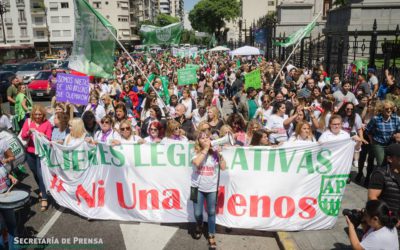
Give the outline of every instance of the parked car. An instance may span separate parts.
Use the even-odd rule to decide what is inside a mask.
[[[0,65],[0,71],[10,71],[14,73],[16,73],[21,65],[19,64],[2,64],[4,65]]]
[[[64,60],[60,59],[46,59],[46,62],[52,63],[55,68],[61,68],[59,67],[63,64]]]
[[[1,97],[3,102],[7,102],[7,93],[6,93],[8,88],[11,84],[11,77],[15,76],[15,73],[11,71],[0,71],[0,89]]]
[[[48,80],[51,74],[51,70],[43,70],[36,74],[34,78],[28,85],[28,89],[31,94],[32,98],[46,98],[50,99],[55,95],[56,87],[55,85],[51,86]],[[57,70],[57,73],[65,73],[65,71],[63,70]]]
[[[17,76],[22,78],[24,83],[27,84],[32,80],[36,74],[43,70],[49,70],[53,67],[52,63],[48,62],[32,62],[34,63],[29,63],[21,66],[17,72],[16,71]]]

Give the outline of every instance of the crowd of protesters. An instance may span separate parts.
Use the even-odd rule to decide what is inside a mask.
[[[232,57],[225,53],[208,53],[191,58],[176,58],[166,51],[153,55],[133,54],[133,62],[126,54],[116,58],[113,76],[109,79],[95,78],[90,87],[90,95],[86,106],[58,102],[53,98],[51,107],[46,109],[33,103],[21,81],[15,78],[7,92],[12,114],[16,117],[12,123],[5,111],[0,112],[0,128],[21,131],[21,138],[28,140],[28,164],[40,189],[41,207],[44,212],[48,205],[46,192],[41,174],[40,160],[34,153],[34,145],[31,139],[33,130],[43,133],[48,139],[64,145],[73,145],[84,140],[91,144],[104,143],[115,145],[126,143],[168,143],[192,141],[196,143],[193,165],[197,168],[192,177],[192,185],[196,185],[202,165],[213,166],[224,165],[222,156],[210,146],[212,140],[232,133],[236,146],[278,146],[286,142],[321,142],[351,138],[356,141],[353,165],[359,168],[354,180],[368,186],[373,169],[385,163],[385,150],[390,144],[400,142],[400,85],[387,69],[384,78],[378,79],[375,68],[361,69],[350,77],[337,74],[329,75],[321,64],[311,69],[301,69],[289,64],[283,68],[278,62],[266,60],[264,56]],[[202,222],[202,200],[215,202],[215,197],[208,194],[215,189],[215,171],[206,186],[199,187],[198,201],[195,206],[195,217],[198,222],[195,237],[200,239]],[[177,71],[187,64],[197,65],[197,81],[190,85],[179,85]],[[261,84],[259,88],[246,87],[245,75],[256,69],[261,70]],[[209,245],[215,248],[215,210],[211,205],[208,209],[210,239]],[[389,208],[398,213],[400,203]],[[365,178],[363,168],[367,168]]]

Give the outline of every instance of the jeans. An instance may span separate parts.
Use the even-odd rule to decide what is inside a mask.
[[[44,183],[43,179],[41,166],[40,157],[36,155],[33,153],[27,153],[27,163],[30,169],[33,173],[34,174],[34,178],[37,184],[42,195],[42,199],[47,199],[48,197]]]
[[[211,235],[215,234],[216,220],[216,198],[217,192],[211,192],[209,193],[198,191],[197,203],[194,203],[194,214],[197,224],[202,225],[203,221],[203,210],[204,200],[206,200],[208,219],[208,233]]]
[[[13,209],[1,209],[0,212],[0,218],[4,223],[0,223],[5,225],[8,231],[8,250],[12,250],[16,249],[14,245],[14,238],[16,234],[17,225],[16,220],[15,214]],[[0,249],[6,249],[4,241],[2,236],[0,233]]]
[[[379,144],[373,144],[372,146],[372,150],[376,160],[377,164],[378,168],[379,167],[383,164],[385,164],[385,151],[387,147]]]

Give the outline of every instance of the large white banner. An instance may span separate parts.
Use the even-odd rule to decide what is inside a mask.
[[[83,143],[74,147],[66,147],[56,144],[51,144],[43,137],[35,136],[36,151],[42,158],[42,168],[45,184],[57,203],[74,211],[82,216],[95,219],[173,223],[194,221],[192,203],[189,199],[190,182],[192,171],[191,159],[193,152],[193,144],[171,144],[167,145],[155,144],[110,146],[102,144],[91,146]],[[355,143],[351,139],[322,144],[288,144],[278,148],[264,147],[231,147],[223,149],[223,154],[227,162],[227,171],[221,171],[217,209],[217,224],[233,228],[244,228],[262,230],[308,230],[327,229],[333,227],[336,221],[351,165]]]

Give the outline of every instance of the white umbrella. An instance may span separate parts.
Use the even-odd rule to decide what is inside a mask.
[[[261,53],[259,49],[254,47],[248,46],[244,46],[230,52],[230,55],[234,56],[235,55],[247,56],[248,55],[260,55]]]
[[[210,51],[214,52],[217,51],[228,51],[231,49],[222,46],[218,46],[214,48],[209,50]]]

